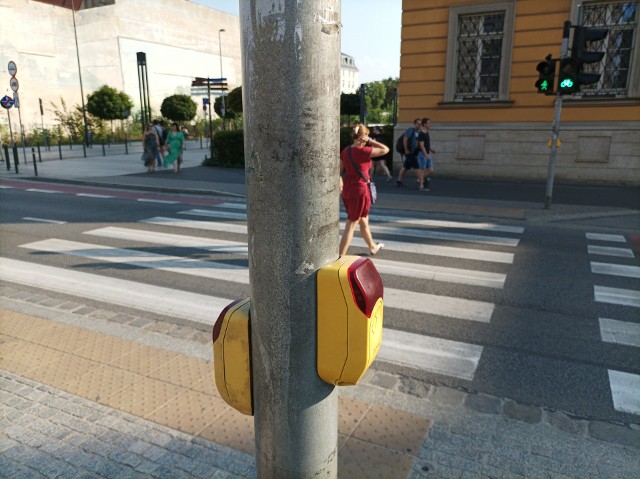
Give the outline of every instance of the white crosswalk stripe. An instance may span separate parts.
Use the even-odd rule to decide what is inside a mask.
[[[46,253],[78,258],[77,267],[87,267],[86,260],[127,268],[147,269],[229,283],[249,285],[247,242],[213,238],[211,232],[247,236],[245,205],[241,203],[224,203],[211,210],[195,209],[178,213],[195,218],[158,216],[141,220],[139,227],[106,226],[82,231],[86,242],[55,238],[21,244],[21,248],[41,254]],[[384,225],[371,225],[376,234],[392,235],[409,240],[385,240],[385,250],[416,255],[417,262],[406,262],[376,257],[372,259],[383,277],[413,278],[419,281],[409,283],[419,290],[424,281],[480,287],[495,290],[503,289],[508,278],[503,269],[514,262],[514,251],[499,251],[517,246],[523,228],[487,223],[469,223],[377,215],[372,221],[388,223]],[[100,267],[100,274],[80,272],[72,266],[62,267],[48,266],[27,261],[0,259],[0,279],[188,321],[211,325],[219,313],[233,298],[211,296],[110,277],[110,268]],[[379,360],[468,381],[473,379],[483,351],[482,346],[407,332],[386,327]],[[385,287],[385,308],[443,317],[450,321],[467,321],[482,325],[490,324],[495,308],[494,303],[452,296]],[[475,269],[428,264],[429,257],[476,261]],[[190,248],[216,255],[226,255],[224,260],[191,258]],[[479,249],[454,246],[461,242],[480,244]],[[360,237],[354,239],[353,246],[367,248]],[[493,265],[494,271],[482,271],[482,265]],[[170,255],[157,252],[159,247],[170,249]],[[517,235],[512,237],[491,235],[496,232]],[[435,231],[435,229],[454,229],[458,231]],[[489,234],[476,234],[481,229]],[[100,244],[101,240],[108,241],[109,245]],[[404,227],[392,227],[391,222]]]
[[[640,415],[640,375],[618,371],[608,370],[609,379],[611,387],[613,401],[614,407],[617,411]]]
[[[634,254],[632,250],[628,248],[609,247],[593,245],[588,245],[588,254],[595,255],[613,256],[617,257],[634,258]]]

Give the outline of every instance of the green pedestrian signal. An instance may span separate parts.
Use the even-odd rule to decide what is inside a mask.
[[[552,95],[554,86],[555,74],[556,60],[551,59],[551,55],[547,55],[546,61],[540,62],[537,66],[537,70],[539,73],[539,78],[535,84],[539,94],[542,93],[548,95]]]

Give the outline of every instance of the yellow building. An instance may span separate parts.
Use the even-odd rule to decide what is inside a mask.
[[[432,120],[431,135],[436,174],[491,178],[544,179],[547,173],[555,97],[538,94],[535,85],[538,78],[537,65],[550,53],[555,59],[560,57],[564,21],[569,20],[576,26],[582,16],[583,26],[605,28],[610,32],[604,40],[592,43],[590,50],[606,52],[601,62],[586,67],[602,73],[598,83],[582,87],[581,93],[563,96],[560,129],[560,145],[556,174],[557,180],[640,183],[640,59],[638,1],[592,0],[503,0],[494,1],[442,0],[403,0],[401,67],[399,87],[399,123],[396,128],[396,137],[412,124],[414,118],[428,117]],[[394,158],[396,172],[400,166],[400,155]]]

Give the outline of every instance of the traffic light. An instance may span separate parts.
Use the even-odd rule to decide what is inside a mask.
[[[584,65],[600,62],[606,53],[602,52],[588,50],[590,42],[599,41],[603,40],[608,34],[608,29],[576,26],[574,32],[571,54],[571,58],[576,61],[577,65],[576,91],[579,91],[581,85],[590,85],[598,82],[601,75],[600,73],[584,73]]]
[[[538,93],[543,93],[546,95],[552,95],[554,92],[555,68],[556,64],[556,60],[552,60],[549,55],[546,60],[537,64],[537,70],[539,73],[539,78],[535,85],[538,90]]]
[[[570,94],[579,91],[578,77],[579,73],[578,69],[579,67],[577,61],[571,58],[563,58],[560,62],[558,81],[558,92],[562,94]]]

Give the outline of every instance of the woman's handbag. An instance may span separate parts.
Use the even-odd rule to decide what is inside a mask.
[[[369,180],[364,176],[353,160],[351,150],[351,145],[348,148],[348,154],[351,161],[355,169],[365,182],[367,183],[369,190],[372,204],[376,203],[377,197],[377,190],[374,182],[369,179]]]

